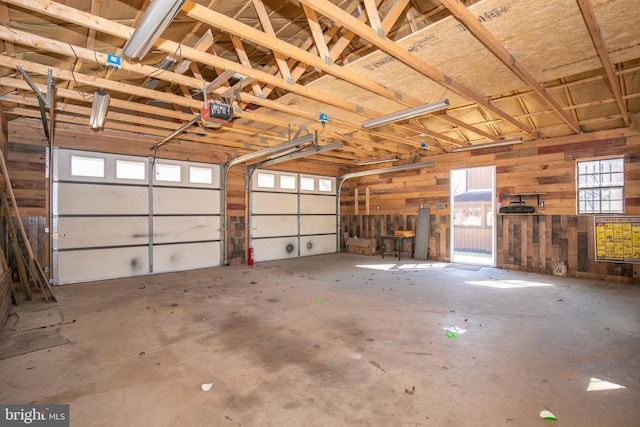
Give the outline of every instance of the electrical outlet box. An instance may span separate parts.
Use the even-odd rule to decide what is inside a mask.
[[[122,62],[121,57],[116,55],[111,54],[107,54],[107,66],[112,67],[119,68],[122,66]]]

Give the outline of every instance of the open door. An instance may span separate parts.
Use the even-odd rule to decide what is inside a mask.
[[[495,166],[451,170],[451,213],[452,217],[451,228],[451,261],[456,262],[491,266],[495,265],[495,195]]]

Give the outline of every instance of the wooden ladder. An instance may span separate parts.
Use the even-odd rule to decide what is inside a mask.
[[[0,201],[6,218],[12,245],[14,251],[20,278],[27,300],[31,300],[32,296],[28,278],[29,275],[35,286],[41,290],[46,302],[49,302],[49,296],[55,302],[57,302],[48,280],[45,275],[41,266],[35,258],[23,224],[13,190],[2,150],[0,150],[0,168],[5,180],[7,192],[11,200],[13,209],[14,216],[16,217],[21,234],[28,256],[28,262],[25,260],[19,245],[18,238],[12,219],[11,211],[8,204],[7,198],[5,193],[0,194]]]
[[[11,247],[15,256],[17,270],[20,282],[24,291],[25,296],[27,300],[32,300],[32,294],[25,261],[17,239],[16,230],[13,223],[5,193],[0,193],[0,202],[6,221],[9,240]]]

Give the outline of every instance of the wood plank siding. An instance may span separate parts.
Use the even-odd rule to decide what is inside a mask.
[[[420,205],[431,210],[430,235],[428,254],[431,260],[450,261],[450,169],[496,165],[496,190],[504,195],[503,204],[518,198],[509,195],[528,193],[544,193],[539,199],[545,202],[543,208],[536,207],[538,215],[506,215],[497,217],[497,267],[551,274],[555,263],[560,260],[566,261],[570,276],[596,277],[629,282],[639,275],[640,267],[632,264],[596,262],[594,254],[594,232],[593,215],[577,215],[575,173],[577,160],[614,157],[625,157],[625,214],[640,215],[640,137],[636,132],[616,131],[517,145],[481,149],[428,158],[434,165],[416,170],[370,176],[345,182],[341,195],[342,231],[352,231],[364,238],[375,238],[381,234],[407,228],[414,224]],[[378,207],[374,215],[355,215],[355,191],[363,195],[368,188],[370,206]],[[358,201],[361,212],[365,201],[359,196]]]

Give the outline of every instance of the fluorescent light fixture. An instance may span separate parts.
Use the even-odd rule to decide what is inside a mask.
[[[92,109],[90,117],[90,126],[92,129],[99,130],[103,128],[108,107],[110,98],[110,95],[103,90],[104,89],[99,89],[94,95],[92,105]]]
[[[396,157],[391,157],[393,158],[364,161],[359,161],[358,160],[357,165],[362,166],[367,165],[371,165],[396,161],[400,159]]]
[[[523,141],[522,137],[513,139],[494,142],[489,143],[472,145],[466,146],[456,147],[451,150],[453,152],[464,151],[495,147],[502,146],[511,145],[524,142]]]
[[[366,176],[381,174],[386,173],[390,173],[415,169],[418,169],[435,166],[433,161],[424,162],[414,163],[396,166],[385,168],[362,171],[358,172],[348,173],[339,177],[339,179],[343,181],[349,179],[358,178]]]
[[[361,177],[401,171],[425,168],[434,166],[434,161],[429,161],[427,162],[423,162],[407,164],[378,169],[374,169],[356,172],[348,173],[344,175],[338,177],[339,181],[338,188],[338,194],[340,193],[342,184],[347,180]]]
[[[362,128],[369,129],[403,120],[404,120],[431,113],[448,108],[450,104],[448,99],[444,99],[434,103],[428,104],[410,109],[401,111],[379,118],[370,120],[363,123]]]
[[[307,134],[286,142],[270,147],[238,157],[225,163],[225,167],[229,168],[235,165],[243,163],[262,157],[267,157],[275,153],[281,152],[290,148],[299,146],[305,144],[314,140],[314,134]]]
[[[267,160],[260,162],[252,166],[255,168],[260,168],[265,167],[284,162],[298,159],[322,153],[339,149],[343,147],[343,143],[340,141],[334,143],[322,146],[314,146],[311,148],[303,150],[280,156],[276,158]]]
[[[141,60],[151,48],[156,40],[163,32],[178,13],[187,0],[153,0],[147,9],[142,19],[123,49],[123,55],[131,59]]]

